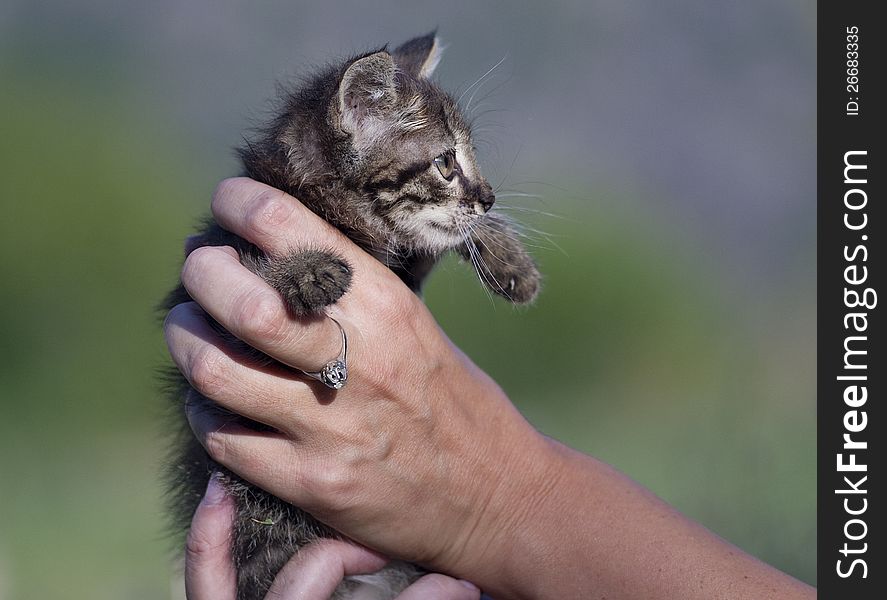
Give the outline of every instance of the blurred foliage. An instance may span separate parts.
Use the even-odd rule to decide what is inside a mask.
[[[0,598],[156,599],[176,595],[170,547],[163,534],[158,471],[164,445],[154,368],[166,360],[154,306],[174,282],[181,257],[181,241],[205,206],[216,176],[182,150],[184,142],[159,116],[92,86],[0,70],[4,84],[0,97],[0,198],[4,199],[0,228],[0,395],[0,508]],[[814,304],[788,281],[755,308],[724,292],[728,275],[681,238],[679,229],[652,222],[649,217],[600,209],[595,199],[607,190],[583,190],[582,199],[554,190],[541,207],[562,217],[531,216],[530,221],[551,235],[529,233],[547,279],[538,305],[518,310],[487,297],[467,266],[449,260],[431,279],[425,298],[454,342],[498,380],[530,420],[548,434],[610,462],[742,548],[807,581],[814,581],[815,549],[813,334],[803,328]]]
[[[156,465],[164,442],[157,434],[160,410],[152,373],[165,357],[154,305],[175,280],[182,240],[190,223],[187,206],[200,196],[185,156],[176,156],[174,139],[160,138],[148,122],[97,94],[4,73],[0,110],[3,217],[0,221],[0,270],[4,283],[0,291],[0,390],[3,416],[0,426],[0,504],[6,516],[0,524],[0,575],[12,598],[161,598],[168,595],[169,565],[162,534]]]

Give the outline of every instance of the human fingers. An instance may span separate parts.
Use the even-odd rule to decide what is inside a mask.
[[[431,598],[442,600],[476,600],[480,598],[480,592],[478,588],[468,581],[455,579],[439,573],[432,573],[422,577],[397,596],[397,600],[424,600]]]
[[[341,337],[337,326],[328,318],[294,318],[290,316],[280,295],[266,282],[243,266],[229,250],[221,247],[201,247],[190,253],[183,266],[181,280],[189,295],[207,312],[235,336],[257,349],[290,366],[307,371],[318,371],[330,358],[338,355],[341,347]]]
[[[393,302],[399,304],[412,300],[417,303],[413,295],[393,272],[361,249],[334,227],[313,213],[296,199],[279,190],[247,178],[240,177],[223,180],[217,187],[213,195],[211,208],[216,221],[224,228],[255,244],[267,254],[273,256],[287,256],[297,249],[320,249],[332,251],[352,266],[352,281],[349,292],[337,302],[337,306],[348,313],[351,305],[385,308]]]
[[[300,453],[292,441],[285,434],[274,431],[259,431],[247,426],[235,415],[218,410],[214,404],[193,392],[186,403],[186,417],[195,436],[214,460],[254,484],[290,502],[307,508],[314,494],[307,494],[312,490],[313,472],[317,470],[310,457]]]
[[[164,335],[173,360],[186,379],[198,392],[232,411],[256,421],[283,430],[292,431],[298,415],[311,410],[311,402],[298,402],[298,398],[314,398],[306,382],[299,379],[282,367],[273,365],[263,366],[250,364],[228,347],[227,342],[208,324],[205,314],[195,302],[175,306],[164,321]]]
[[[348,240],[337,230],[307,208],[296,199],[282,191],[245,177],[224,179],[214,191],[211,208],[216,221],[224,228],[255,244],[270,255],[284,255],[296,248],[326,248],[334,251],[351,264],[361,268],[367,267],[376,268],[379,264]]]
[[[234,600],[236,589],[236,575],[230,553],[231,527],[234,511],[233,502],[226,495],[215,474],[209,483],[204,497],[195,512],[186,542],[185,583],[187,600]]]
[[[302,549],[288,561],[275,578],[266,598],[277,600],[327,600],[345,576],[372,573],[384,567],[388,561],[384,556],[356,544],[340,540],[327,539],[315,542]]]

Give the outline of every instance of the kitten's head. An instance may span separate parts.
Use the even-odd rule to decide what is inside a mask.
[[[348,149],[340,166],[362,193],[362,201],[387,236],[418,249],[437,251],[451,248],[464,240],[464,235],[491,207],[495,199],[492,189],[477,166],[469,128],[455,101],[429,79],[440,58],[441,48],[433,33],[405,43],[392,52],[380,51],[359,57],[345,64],[339,72],[338,87],[329,112],[330,124],[338,131],[344,133]]]

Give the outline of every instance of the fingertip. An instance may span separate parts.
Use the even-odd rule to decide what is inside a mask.
[[[233,517],[233,500],[228,494],[222,482],[222,475],[218,471],[214,471],[208,482],[204,495],[197,508],[192,524],[192,530],[197,529],[202,533],[215,540],[227,539],[230,534],[231,521]]]
[[[335,556],[340,559],[345,575],[355,575],[372,573],[384,567],[390,561],[387,557],[375,551],[353,542],[341,540],[322,540],[312,544],[315,551],[322,555],[329,556]]]
[[[402,593],[396,600],[421,600],[427,598],[435,598],[451,600],[480,600],[481,592],[475,585],[468,581],[455,579],[439,573],[433,573],[424,576],[419,579]]]
[[[285,597],[296,597],[287,595],[297,591],[300,598],[329,598],[342,580],[343,576],[367,574],[380,570],[389,561],[386,557],[355,543],[342,540],[325,539],[313,542],[302,549],[288,561],[277,575],[266,597],[270,598]]]
[[[224,491],[218,477],[218,473],[214,473],[208,484],[206,492],[196,510],[187,536],[185,550],[185,576],[186,594],[189,600],[233,600],[236,578],[230,552],[231,535],[233,514],[233,504]]]
[[[206,506],[217,506],[221,504],[226,500],[227,496],[226,492],[220,481],[221,474],[217,471],[210,477],[202,503]]]

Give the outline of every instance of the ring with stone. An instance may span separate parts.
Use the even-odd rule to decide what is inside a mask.
[[[338,356],[334,359],[328,362],[321,370],[313,372],[301,370],[305,375],[321,382],[328,387],[332,389],[338,390],[343,388],[347,381],[347,367],[346,363],[347,349],[347,338],[346,333],[342,325],[335,318],[327,317],[337,325],[341,333],[342,339],[342,347]]]

